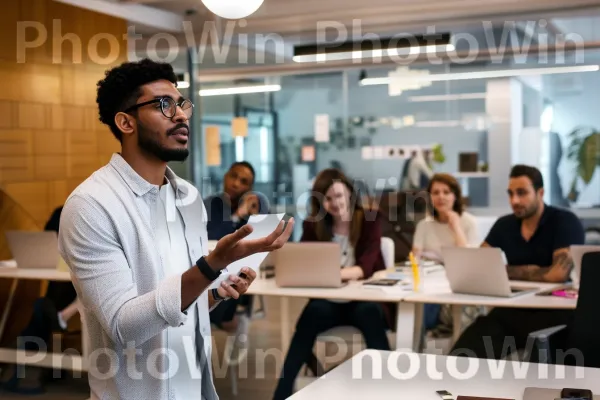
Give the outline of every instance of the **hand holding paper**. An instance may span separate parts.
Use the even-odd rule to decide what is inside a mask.
[[[281,248],[289,239],[293,230],[294,222],[293,217],[286,224],[283,220],[284,214],[271,214],[269,215],[255,215],[250,217],[247,224],[233,233],[224,237],[218,241],[214,249],[206,258],[207,263],[216,270],[223,270],[220,277],[213,282],[211,288],[219,287],[221,282],[226,279],[228,275],[237,275],[244,266],[257,271],[269,252]]]

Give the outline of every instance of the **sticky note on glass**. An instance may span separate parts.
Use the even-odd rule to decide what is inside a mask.
[[[329,127],[329,114],[319,114],[315,116],[315,142],[330,142]]]
[[[366,147],[362,147],[362,152],[361,150],[362,155],[362,159],[367,160],[369,160],[373,159],[373,148],[370,146],[364,146]]]
[[[307,162],[311,162],[315,160],[315,147],[313,146],[303,146],[302,149],[301,157],[302,161]]]
[[[247,118],[243,117],[237,117],[232,120],[231,130],[232,128],[232,136],[235,137],[247,137],[248,135],[248,122]]]
[[[221,164],[220,132],[218,126],[207,126],[205,130],[206,162],[208,166],[220,166]]]

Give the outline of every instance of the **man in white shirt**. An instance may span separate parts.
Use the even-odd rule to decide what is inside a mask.
[[[240,276],[231,276],[216,289],[208,288],[226,265],[255,253],[276,250],[288,240],[293,228],[293,219],[284,227],[283,223],[267,237],[255,240],[242,240],[253,231],[250,225],[222,238],[212,252],[208,253],[207,215],[201,196],[193,186],[177,177],[167,165],[168,161],[184,161],[188,155],[189,121],[193,108],[191,101],[183,98],[176,87],[177,79],[170,65],[144,60],[134,63],[126,63],[111,70],[98,85],[97,101],[101,120],[121,143],[122,152],[114,155],[108,164],[94,173],[69,196],[62,211],[59,239],[60,252],[70,269],[74,285],[82,304],[82,315],[89,332],[89,377],[92,399],[133,399],[218,400],[212,378],[209,310],[230,297],[236,298],[245,293],[257,274],[247,267]]]

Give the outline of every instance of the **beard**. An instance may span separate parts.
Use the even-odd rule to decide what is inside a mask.
[[[147,153],[152,155],[164,162],[179,161],[185,161],[189,154],[189,149],[170,149],[165,147],[159,142],[157,134],[143,125],[143,124],[138,121],[138,144],[141,149]],[[181,124],[176,126],[173,130],[180,128]],[[167,131],[166,136],[171,135]]]
[[[538,205],[537,201],[530,206],[519,210],[518,214],[516,213],[517,218],[521,219],[525,219],[529,218],[533,216],[537,213],[538,209]]]

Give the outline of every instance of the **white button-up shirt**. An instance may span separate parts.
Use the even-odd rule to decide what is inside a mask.
[[[168,328],[182,326],[192,311],[196,319],[195,338],[196,357],[201,370],[201,396],[208,400],[218,400],[212,377],[210,346],[211,336],[207,290],[185,312],[181,312],[181,273],[163,277],[164,266],[162,262],[156,235],[159,186],[151,184],[138,175],[119,154],[114,154],[109,164],[94,173],[69,196],[62,211],[59,234],[59,250],[70,269],[73,282],[83,306],[83,316],[89,332],[89,379],[92,399],[104,400],[113,399],[175,399],[169,356]],[[207,216],[201,196],[193,186],[179,178],[167,167],[166,176],[176,193],[176,209],[183,222],[184,235],[190,259],[195,260],[208,253]],[[197,386],[198,380],[189,383]]]

